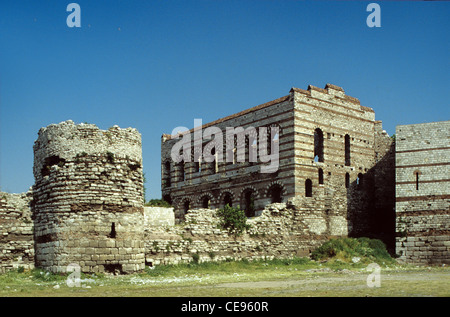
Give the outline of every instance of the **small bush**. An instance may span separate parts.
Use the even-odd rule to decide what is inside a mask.
[[[193,253],[192,256],[193,262],[194,264],[198,264],[200,259],[200,258],[199,254],[195,253]]]
[[[160,199],[152,199],[145,203],[145,206],[156,207],[169,207],[167,208],[173,207],[167,201]]]
[[[394,262],[394,260],[387,251],[385,245],[382,241],[375,239],[364,238],[344,238],[332,239],[326,242],[311,253],[311,258],[314,260],[326,260],[337,259],[344,262],[352,262],[352,259],[356,257],[360,258],[361,263],[375,262],[388,264]]]
[[[247,219],[244,211],[239,208],[235,208],[231,207],[227,204],[223,209],[218,210],[217,214],[220,219],[220,224],[221,228],[226,229],[230,233],[234,234],[238,236],[242,234],[246,230],[250,229],[250,225],[246,223]]]
[[[106,151],[106,155],[108,162],[113,163],[114,163],[115,159],[114,153],[108,151],[107,153]]]

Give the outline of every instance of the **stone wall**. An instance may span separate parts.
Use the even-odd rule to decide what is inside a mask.
[[[175,223],[175,217],[173,208],[161,207],[144,207],[144,227],[151,226],[157,227],[162,226],[173,226]]]
[[[92,124],[74,124],[71,120],[57,124],[53,124],[41,129],[34,146],[34,172],[35,180],[32,205],[36,250],[36,266],[55,272],[65,272],[67,265],[74,263],[80,265],[82,272],[101,272],[105,271],[130,273],[144,269],[143,212],[143,186],[141,136],[134,128],[121,129],[115,126],[106,131],[100,129]]]
[[[450,121],[428,123],[397,126],[396,134],[396,252],[400,256],[400,260],[417,263],[450,263],[450,155]]]
[[[313,207],[322,203],[318,200],[311,201],[307,205],[301,199],[291,199],[284,203],[275,203],[267,205],[260,216],[249,218],[250,229],[240,236],[236,236],[219,227],[220,218],[216,215],[217,209],[199,209],[191,210],[186,214],[184,223],[175,225],[147,225],[145,231],[146,264],[150,266],[164,264],[174,264],[193,261],[193,258],[197,256],[200,261],[219,261],[229,259],[253,259],[300,256],[309,256],[310,252],[331,237],[335,237],[345,235],[347,223],[343,218],[328,215],[321,210]]]
[[[32,198],[31,192],[19,194],[13,194],[0,192],[0,256],[0,272],[21,267],[29,269],[34,267],[34,250],[33,227],[29,205]]]

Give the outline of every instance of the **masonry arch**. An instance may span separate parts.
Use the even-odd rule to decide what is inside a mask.
[[[314,132],[314,161],[317,162],[324,162],[324,141],[323,132],[320,128],[316,128]]]
[[[210,209],[213,203],[214,197],[213,195],[209,193],[204,193],[206,194],[201,195],[198,200],[198,205],[202,207],[200,208]]]
[[[321,168],[319,168],[318,173],[318,183],[322,185],[324,184],[324,176],[323,169]]]
[[[312,183],[311,179],[306,179],[305,182],[305,197],[312,197]]]
[[[189,210],[190,210],[192,206],[191,205],[191,199],[189,198],[185,198],[181,200],[180,209],[184,212],[182,213],[187,214]]]
[[[240,206],[242,210],[244,210],[245,213],[247,217],[251,217],[255,216],[256,209],[255,206],[255,201],[258,197],[258,193],[256,189],[252,186],[248,187],[247,187],[241,191],[240,200]]]
[[[219,200],[219,204],[222,209],[227,204],[231,207],[233,206],[233,202],[235,202],[235,196],[233,192],[228,190],[225,191],[224,190],[220,196]]]
[[[278,182],[274,182],[268,187],[267,191],[267,195],[266,196],[271,199],[271,203],[281,203],[283,199],[284,193],[284,186]]]

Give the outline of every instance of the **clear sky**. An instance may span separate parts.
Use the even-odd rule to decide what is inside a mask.
[[[33,1],[1,0],[0,5],[0,191],[25,192],[33,183],[33,144],[41,127],[70,119],[77,123],[94,123],[104,130],[114,125],[137,128],[142,134],[144,171],[146,175],[147,199],[160,197],[160,136],[179,126],[194,127],[194,118],[201,118],[205,123],[272,100],[287,95],[291,87],[306,89],[309,84],[323,88],[328,82],[342,87],[348,95],[358,98],[364,106],[372,107],[387,132],[392,136],[396,125],[449,120],[450,54],[450,2],[396,1],[374,1],[381,6],[381,27],[369,28],[366,23],[368,1],[180,0],[126,0],[69,0]],[[81,28],[68,28],[66,6],[73,1],[81,7]]]

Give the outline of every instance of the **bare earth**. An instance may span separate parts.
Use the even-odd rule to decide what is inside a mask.
[[[367,281],[369,274],[357,273],[325,274],[306,276],[301,279],[245,282],[225,283],[219,284],[214,287],[221,288],[232,289],[238,292],[248,290],[252,290],[258,293],[263,292],[265,296],[443,296],[447,297],[450,296],[450,273],[444,272],[406,272],[404,273],[392,272],[380,274],[380,282],[379,286],[373,285],[369,287]]]

